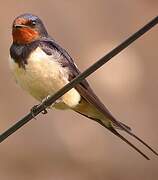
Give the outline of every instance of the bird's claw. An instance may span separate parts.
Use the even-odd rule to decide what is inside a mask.
[[[30,111],[32,115],[33,118],[36,119],[35,116],[35,114],[34,114],[36,110],[36,109],[38,106],[39,105],[34,105],[31,109]]]
[[[32,116],[36,121],[36,119],[35,116],[36,118],[35,112],[38,106],[39,105],[34,105],[31,109],[30,111],[32,115]],[[47,114],[49,112],[45,109],[48,107],[45,107],[43,111],[40,113],[44,114]]]
[[[42,114],[47,114],[48,112],[45,108],[42,112]]]
[[[42,100],[43,105],[44,105],[44,110],[40,113],[45,114],[47,114],[48,113],[47,108],[49,107],[46,107],[43,102],[49,98],[50,96],[49,94],[47,97]],[[30,110],[33,118],[36,119],[35,117],[36,115],[35,114],[36,108],[37,110],[38,105],[34,105],[31,109],[32,110]],[[54,105],[56,103],[55,101]]]

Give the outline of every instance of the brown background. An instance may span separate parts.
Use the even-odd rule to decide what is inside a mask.
[[[119,180],[123,179],[130,180],[158,180],[158,158],[153,155],[146,148],[141,146],[131,139],[134,143],[151,157],[152,161],[147,161],[125,144],[94,122],[90,121],[83,117],[70,111],[59,111],[55,110],[46,115],[40,115],[39,117],[26,125],[0,145],[0,179],[5,180],[31,180],[35,179],[42,180],[89,180],[87,179],[96,180]],[[158,5],[158,0],[131,0],[127,1],[123,0],[80,0],[76,1],[72,0],[58,0],[30,1],[6,0],[1,2],[0,11],[0,21],[1,25],[0,32],[0,60],[0,93],[0,131],[3,131],[27,113],[32,106],[38,102],[20,89],[14,82],[11,76],[8,66],[8,57],[9,47],[12,41],[11,36],[11,25],[14,18],[18,15],[25,12],[30,12],[39,15],[44,21],[50,33],[74,58],[82,71],[118,44],[135,31],[157,15]],[[158,27],[155,27],[145,35],[91,76],[88,79],[98,95],[114,115],[118,119],[126,123],[132,127],[134,132],[158,150],[158,82]]]

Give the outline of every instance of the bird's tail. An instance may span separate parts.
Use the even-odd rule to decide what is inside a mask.
[[[107,123],[106,122],[96,118],[90,117],[86,115],[81,113],[82,112],[76,111],[77,112],[84,116],[89,118],[97,122],[101,125],[107,129],[115,135],[121,139],[135,150],[145,158],[145,159],[150,160],[148,156],[146,155],[139,149],[129,141],[123,136],[114,128],[115,126],[115,124],[113,127],[113,124],[107,126]],[[158,155],[158,153],[154,150],[146,143],[141,139],[135,135],[135,134],[131,132],[131,128],[126,125],[123,123],[121,123],[121,125],[123,128],[123,129],[121,128],[121,130],[123,130],[131,136],[138,140],[140,142],[153,152],[154,154]],[[116,129],[118,127],[116,124]]]
[[[102,125],[102,126],[106,128],[115,135],[121,139],[125,142],[140,154],[146,159],[149,160],[151,159],[146,155],[139,149],[129,141],[123,136],[119,133],[117,132],[119,131],[115,131],[117,130],[112,127],[113,126],[109,127],[105,126],[104,123],[99,120],[97,120],[98,123]],[[158,155],[157,152],[156,152],[142,140],[132,133],[127,131],[126,131],[127,133],[134,137],[139,141],[142,143],[151,150],[154,154]]]

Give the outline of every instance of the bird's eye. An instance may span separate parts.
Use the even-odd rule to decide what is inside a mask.
[[[31,23],[32,26],[35,26],[36,25],[36,21],[34,19]]]

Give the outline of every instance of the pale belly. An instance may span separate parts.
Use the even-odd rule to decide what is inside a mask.
[[[37,48],[30,56],[28,60],[28,64],[26,65],[26,69],[23,68],[19,68],[18,64],[13,61],[13,59],[10,59],[10,66],[14,76],[18,84],[25,90],[38,100],[41,101],[46,97],[49,95],[53,94],[69,82],[68,79],[68,74],[67,69],[63,69],[61,65],[57,62],[57,59],[51,59],[54,57],[49,56],[49,60],[48,57],[40,48]],[[73,108],[78,105],[78,104],[80,100],[80,96],[78,92],[74,88],[68,92],[62,97],[61,96],[60,101],[53,106],[60,109],[70,108]]]

